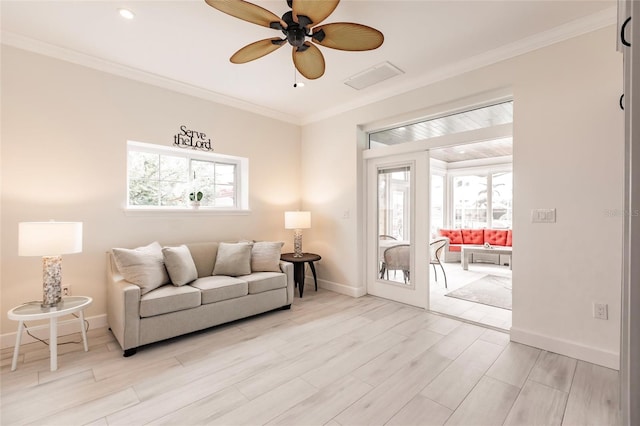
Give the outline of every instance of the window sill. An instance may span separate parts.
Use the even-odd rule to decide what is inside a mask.
[[[247,215],[252,212],[248,209],[218,209],[203,207],[196,208],[188,207],[180,207],[176,208],[124,208],[123,211],[126,216],[195,216],[215,216],[238,215]]]

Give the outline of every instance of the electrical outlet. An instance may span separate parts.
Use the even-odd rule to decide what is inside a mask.
[[[597,319],[601,319],[606,320],[608,319],[608,305],[606,304],[597,303],[593,303],[593,317]]]
[[[67,284],[63,284],[65,285],[62,285],[62,296],[71,296],[71,285]]]

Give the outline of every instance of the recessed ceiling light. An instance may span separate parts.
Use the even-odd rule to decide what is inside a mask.
[[[128,20],[132,20],[134,17],[135,16],[133,12],[129,10],[124,8],[119,8],[121,9],[118,9],[119,14],[124,18]]]

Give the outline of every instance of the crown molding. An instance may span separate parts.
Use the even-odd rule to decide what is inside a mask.
[[[330,117],[414,90],[471,71],[536,50],[614,24],[617,17],[617,10],[615,6],[599,12],[493,50],[438,69],[428,74],[407,81],[402,85],[359,97],[356,101],[344,103],[336,107],[314,114],[298,117],[215,92],[198,86],[192,85],[110,61],[5,31],[1,32],[1,43],[10,46],[56,58],[101,71],[225,105],[296,125],[304,125],[323,120]]]
[[[201,87],[182,82],[145,71],[89,55],[70,49],[64,48],[7,31],[1,31],[1,44],[29,51],[73,63],[107,73],[156,86],[180,93],[196,97],[225,105],[296,125],[300,125],[301,121],[299,117],[291,115],[206,89]]]
[[[476,56],[471,57],[450,65],[439,68],[428,74],[410,80],[399,86],[395,86],[384,91],[361,97],[356,101],[344,103],[337,107],[314,114],[302,117],[302,125],[310,124],[358,108],[411,91],[481,68],[539,49],[615,24],[617,17],[617,7],[614,6],[597,13],[572,21],[568,23],[503,46]]]

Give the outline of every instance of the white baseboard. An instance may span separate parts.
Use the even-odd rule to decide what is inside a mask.
[[[362,287],[354,287],[343,284],[333,282],[326,280],[318,279],[318,287],[332,291],[340,294],[347,295],[353,297],[361,297],[367,294],[366,288]],[[305,276],[305,290],[308,291],[310,286],[314,286],[314,281],[312,276]]]
[[[79,320],[78,319],[58,321],[58,336],[62,336],[77,333],[79,332]],[[93,329],[107,327],[107,321],[106,314],[99,315],[85,318],[85,319],[89,324],[89,329]],[[28,328],[29,332],[41,339],[49,339],[49,323]],[[16,346],[15,345],[17,331],[10,333],[0,335],[0,348],[3,349]],[[22,338],[21,343],[22,345],[38,341],[24,332]],[[18,323],[16,320],[15,324],[17,329]]]
[[[567,356],[616,370],[620,370],[620,357],[618,352],[607,351],[602,349],[584,345],[577,342],[567,340],[563,340],[522,329],[512,327],[510,331],[512,341],[543,349],[552,352]]]

